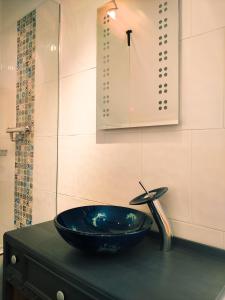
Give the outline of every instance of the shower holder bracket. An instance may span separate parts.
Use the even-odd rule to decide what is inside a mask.
[[[11,128],[7,128],[6,132],[10,134],[10,138],[12,142],[15,142],[16,140],[16,135],[19,134],[20,136],[24,136],[26,134],[31,132],[31,130],[29,126],[24,126],[26,127],[19,127]]]

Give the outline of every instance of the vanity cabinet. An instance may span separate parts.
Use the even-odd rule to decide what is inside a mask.
[[[3,296],[3,300],[137,300],[164,300],[211,300],[216,298],[225,284],[225,251],[216,249],[185,241],[179,240],[173,241],[173,250],[166,253],[159,250],[160,242],[157,235],[152,233],[142,242],[132,249],[113,255],[87,255],[73,248],[62,239],[56,231],[52,222],[44,223],[8,232],[4,236]]]
[[[76,276],[63,273],[59,266],[56,266],[54,259],[51,260],[51,251],[55,251],[46,244],[46,249],[48,253],[48,257],[43,257],[38,246],[37,247],[35,252],[29,249],[29,241],[27,247],[16,240],[11,238],[10,234],[6,234],[4,237],[4,263],[3,286],[3,300],[55,300],[65,300],[69,299],[74,300],[83,300],[112,299],[101,295],[101,293],[96,293],[94,289],[89,291],[90,288],[82,283],[78,280],[76,280]],[[32,240],[36,238],[35,235],[31,234],[29,239],[32,245]]]
[[[91,296],[74,283],[58,274],[59,273],[53,271],[28,254],[26,254],[22,248],[15,248],[8,245],[6,251],[8,250],[7,257],[5,277],[4,288],[6,289],[3,299],[12,300],[29,300],[27,299],[46,300],[52,299],[61,300],[67,299],[82,300],[92,300],[97,298]]]
[[[91,300],[96,299],[88,294],[73,283],[65,279],[36,260],[29,255],[23,254],[23,251],[18,251],[18,249],[11,248],[10,252],[9,261],[7,268],[6,277],[6,287],[7,291],[5,299],[15,300],[20,299],[35,299],[39,300],[44,299],[53,299],[62,300],[66,299],[83,300]]]

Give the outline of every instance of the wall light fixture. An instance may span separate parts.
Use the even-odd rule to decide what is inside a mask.
[[[109,16],[113,19],[115,20],[116,18],[116,12],[118,9],[118,7],[115,0],[110,1],[114,4],[114,7],[113,7],[109,9],[108,8],[107,15]]]

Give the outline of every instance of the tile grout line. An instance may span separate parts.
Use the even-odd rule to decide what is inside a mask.
[[[217,31],[224,30],[225,28],[225,26],[223,26],[213,29],[197,34],[192,35],[192,28],[191,31],[191,36],[188,36],[184,38],[181,38],[181,41],[189,40],[190,39],[200,37],[207,34]]]
[[[96,69],[96,65],[95,67],[92,67],[78,71],[77,72],[69,73],[70,74],[60,76],[60,80],[62,80],[76,75],[87,72],[88,71]]]
[[[168,131],[164,131],[162,132],[173,133],[189,132],[202,131],[213,131],[224,130],[224,127],[219,127],[217,128],[209,128],[189,129],[178,129],[174,130],[170,129]],[[82,136],[93,136],[97,134],[94,132],[89,132],[84,133],[80,132],[81,133],[67,134],[59,134],[58,136],[61,137]],[[157,129],[154,128],[151,132],[150,129],[148,133],[161,133],[160,128],[157,127]],[[116,131],[118,132],[109,131],[108,130],[109,134],[119,134],[119,135],[123,133],[123,129]],[[126,132],[126,134],[134,134],[138,132],[136,132]],[[51,137],[51,136],[39,136],[42,137]],[[144,134],[144,133],[142,129],[142,134]],[[53,136],[52,137],[57,137],[55,136]],[[0,137],[1,139],[1,135]]]
[[[203,225],[195,223],[191,223],[189,222],[176,219],[172,218],[168,218],[172,221],[173,221],[184,224],[189,225],[196,227],[198,227],[202,229],[207,229],[219,232],[223,234],[225,233],[222,229],[219,229]]]

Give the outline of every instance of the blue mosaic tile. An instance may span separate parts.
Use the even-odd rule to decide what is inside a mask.
[[[36,22],[36,11],[35,9],[17,22],[17,80],[16,87],[17,91],[16,96],[16,123],[17,127],[21,127],[28,126],[33,129],[34,123],[35,79],[35,56]],[[27,226],[32,224],[32,212],[33,190],[33,153],[34,149],[33,144],[33,130],[30,131],[32,132],[16,140],[15,161],[15,182],[14,205],[14,223],[16,228]]]

